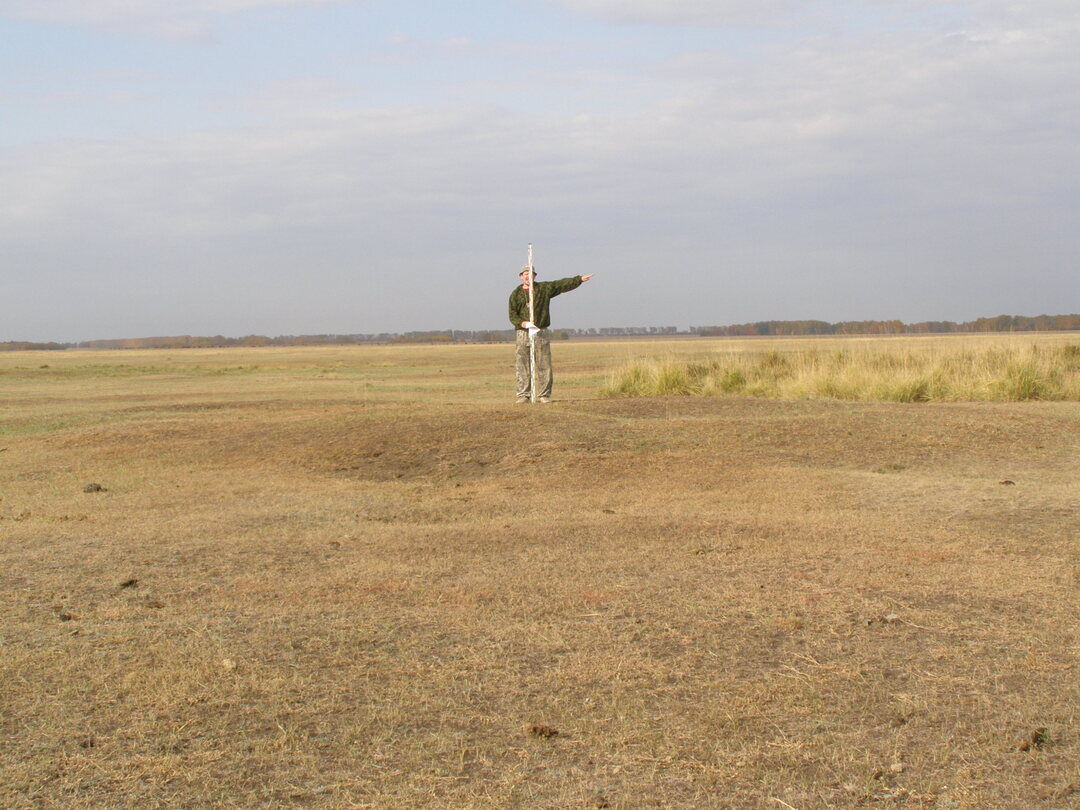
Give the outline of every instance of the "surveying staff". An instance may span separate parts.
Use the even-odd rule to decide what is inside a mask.
[[[521,285],[513,290],[509,299],[509,317],[516,330],[516,354],[517,404],[530,402],[532,393],[532,375],[529,334],[532,330],[535,344],[537,369],[538,401],[542,403],[550,402],[553,381],[551,363],[551,353],[548,329],[550,325],[550,299],[565,292],[572,291],[591,278],[592,274],[571,277],[549,282],[535,282],[535,269],[527,267],[520,272]],[[530,286],[534,301],[534,322],[529,321],[529,300]]]

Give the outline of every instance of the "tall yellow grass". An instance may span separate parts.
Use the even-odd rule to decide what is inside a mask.
[[[1040,400],[1080,400],[1080,345],[1042,346],[1033,344],[958,348],[945,346],[904,347],[885,345],[828,350],[760,351],[739,351],[696,362],[672,357],[634,360],[613,371],[601,393],[607,396],[687,395],[909,402],[994,400],[1003,401]]]

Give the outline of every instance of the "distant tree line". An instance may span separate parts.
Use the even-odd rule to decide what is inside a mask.
[[[768,321],[720,326],[695,326],[682,334],[675,326],[656,327],[614,327],[552,330],[551,337],[556,340],[607,337],[695,335],[736,337],[755,336],[931,334],[935,333],[978,332],[1080,331],[1080,314],[1063,315],[1015,316],[1004,315],[965,322],[934,321],[906,324],[898,320],[880,321],[849,321],[834,323],[812,320],[788,321]],[[515,339],[515,329],[500,330],[449,330],[413,331],[404,333],[289,335],[273,337],[250,335],[241,337],[209,336],[173,336],[95,340],[73,343],[16,341],[0,342],[0,351],[86,349],[164,349],[287,346],[430,343],[441,344],[511,342]]]
[[[0,351],[48,350],[62,350],[72,348],[75,344],[64,343],[46,342],[9,341],[7,342],[0,342]]]
[[[677,326],[666,326],[664,327],[611,327],[580,329],[564,329],[568,337],[589,337],[622,336],[673,335],[679,334]]]
[[[759,336],[852,335],[884,335],[989,332],[1071,331],[1080,330],[1080,314],[1042,315],[1032,317],[1007,315],[975,319],[967,322],[931,321],[907,324],[898,320],[878,321],[847,321],[834,323],[812,320],[786,321],[768,321],[720,326],[690,327],[691,333],[703,336],[726,336],[730,337]]]

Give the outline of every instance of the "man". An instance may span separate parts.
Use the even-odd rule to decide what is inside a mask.
[[[513,290],[509,299],[509,317],[516,330],[516,352],[517,404],[531,402],[532,386],[532,373],[529,340],[530,326],[535,330],[536,355],[539,402],[550,403],[552,384],[551,352],[548,329],[550,325],[550,298],[575,289],[591,278],[592,274],[567,278],[549,282],[535,282],[535,269],[525,268],[520,272],[521,285]],[[529,322],[529,288],[533,288],[535,324]]]

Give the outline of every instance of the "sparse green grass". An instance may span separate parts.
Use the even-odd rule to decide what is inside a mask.
[[[946,344],[931,348],[912,349],[899,344],[882,344],[870,347],[802,350],[726,351],[706,360],[687,360],[674,357],[633,360],[612,372],[603,393],[609,396],[653,396],[676,395],[769,397],[773,398],[903,402],[968,401],[1080,400],[1080,347],[1073,345],[1056,346],[1020,345],[954,349]]]

